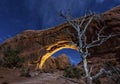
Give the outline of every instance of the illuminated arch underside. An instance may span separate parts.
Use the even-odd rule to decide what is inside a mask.
[[[50,46],[46,49],[48,53],[47,53],[43,56],[42,57],[40,61],[40,63],[38,63],[37,67],[40,69],[42,69],[42,67],[46,60],[51,56],[58,51],[63,49],[68,48],[76,50],[77,50],[79,49],[75,46],[77,45],[70,44],[70,41],[60,41]]]

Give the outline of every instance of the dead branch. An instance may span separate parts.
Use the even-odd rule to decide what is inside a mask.
[[[87,57],[89,54],[89,48],[96,47],[94,46],[99,46],[104,42],[111,38],[112,37],[117,35],[113,34],[115,35],[112,34],[108,35],[104,35],[103,32],[106,27],[104,26],[95,34],[97,34],[97,38],[94,40],[93,40],[89,43],[87,43],[87,40],[86,31],[90,24],[94,18],[95,16],[99,18],[97,19],[100,19],[100,16],[95,14],[93,14],[89,13],[92,14],[88,16],[90,17],[86,23],[85,27],[82,29],[83,23],[85,22],[87,15],[86,17],[86,13],[85,15],[82,19],[81,22],[78,20],[73,20],[73,17],[69,16],[66,16],[61,13],[60,15],[67,20],[70,25],[76,30],[78,39],[78,46],[77,46],[79,50],[79,52],[81,55],[83,59],[83,63],[86,76],[87,84],[92,84],[92,80],[98,78],[103,74],[111,75],[110,74],[112,73],[109,71],[104,70],[106,69],[100,69],[100,70],[95,76],[91,77],[92,69],[92,67],[89,71],[87,63]]]
[[[103,69],[99,69],[101,70],[94,76],[92,76],[92,80],[94,80],[98,78],[104,74],[109,75],[113,74],[112,73],[109,69],[109,71],[106,71],[106,70],[102,68]]]

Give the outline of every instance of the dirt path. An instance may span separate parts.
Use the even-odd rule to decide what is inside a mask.
[[[10,83],[13,84],[79,84],[74,82],[73,82],[60,77],[61,76],[57,73],[51,73],[53,74],[49,73],[42,73],[38,76],[33,78],[26,79],[28,80],[24,80],[17,82]]]
[[[39,76],[26,79],[27,80],[23,80],[20,82],[15,82],[11,84],[53,84],[53,81],[54,83],[57,77],[56,74],[45,73],[41,73]]]
[[[0,84],[79,84],[77,83],[76,83],[70,80],[68,80],[63,77],[62,76],[62,72],[58,71],[59,72],[49,73],[43,73],[33,72],[32,77],[21,77],[20,75],[20,71],[17,69],[12,69],[0,68]]]

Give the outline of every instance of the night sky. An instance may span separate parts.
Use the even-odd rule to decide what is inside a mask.
[[[84,15],[85,10],[91,10],[97,13],[101,13],[114,7],[120,4],[120,0],[0,0],[0,43],[1,43],[8,38],[9,38],[16,35],[24,30],[31,29],[39,30],[49,28],[55,26],[64,22],[64,19],[59,17],[58,14],[61,10],[64,14],[65,13],[69,11],[74,17],[79,17],[83,15]]]

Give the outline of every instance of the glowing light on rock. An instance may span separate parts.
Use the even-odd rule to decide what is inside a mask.
[[[47,53],[43,56],[42,57],[40,61],[41,62],[37,64],[37,67],[40,69],[42,69],[42,67],[46,60],[55,53],[60,50],[65,49],[63,48],[68,48],[76,50],[77,50],[79,49],[75,46],[77,45],[70,44],[70,41],[61,41],[57,42],[57,43],[50,46],[46,49],[48,52],[49,53]]]

